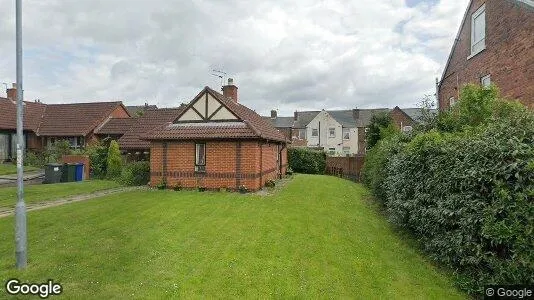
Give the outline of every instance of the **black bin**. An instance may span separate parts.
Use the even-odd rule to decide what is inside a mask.
[[[47,184],[60,183],[62,178],[63,170],[63,165],[61,164],[54,163],[50,163],[45,165],[45,177],[43,181],[43,183]]]

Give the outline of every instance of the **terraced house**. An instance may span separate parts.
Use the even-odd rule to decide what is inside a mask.
[[[462,87],[469,83],[478,84],[486,86],[492,83],[496,84],[501,91],[502,95],[510,99],[516,99],[528,107],[534,108],[534,0],[471,0],[468,6],[443,73],[442,78],[438,85],[439,93],[439,109],[444,110],[454,105],[459,98]]]
[[[227,86],[223,86],[223,95],[207,86],[171,121],[141,136],[150,143],[151,185],[164,183],[172,187],[177,186],[191,188],[201,187],[209,189],[220,188],[258,190],[269,180],[275,179],[285,174],[287,166],[287,139],[282,133],[252,110],[238,102],[237,87],[230,78]]]

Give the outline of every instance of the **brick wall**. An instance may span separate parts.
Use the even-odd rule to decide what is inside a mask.
[[[365,128],[363,127],[358,127],[358,155],[362,155],[365,154],[366,150],[365,133]]]
[[[474,0],[468,12],[467,17],[460,32],[459,39],[453,53],[439,90],[440,109],[448,109],[450,96],[458,99],[459,92],[465,84],[470,83],[480,84],[480,79],[489,74],[492,82],[499,87],[503,96],[512,99],[518,99],[527,106],[534,108],[534,40],[533,36],[534,28],[534,9],[525,4],[510,0],[494,1]],[[486,49],[470,59],[466,59],[471,55],[471,16],[484,2],[486,6]]]
[[[364,162],[365,156],[361,155],[358,155],[354,157],[327,157],[326,162],[326,173],[330,175],[338,176],[355,181],[359,181],[361,177],[361,172]]]
[[[251,190],[259,190],[267,180],[277,178],[279,173],[277,161],[278,157],[278,144],[259,141],[206,141],[206,173],[195,172],[195,143],[188,141],[170,141],[168,142],[152,142],[150,154],[151,172],[151,185],[155,186],[165,177],[169,187],[179,186],[187,188],[205,187],[209,189],[225,188],[236,189],[242,185]],[[283,150],[282,155],[282,160],[287,166],[287,150]]]
[[[84,180],[89,179],[90,177],[90,161],[89,156],[83,155],[66,155],[61,158],[61,163],[83,163],[84,165]]]
[[[413,120],[403,112],[397,107],[395,107],[391,112],[390,114],[393,120],[393,121],[398,129],[402,129],[403,126],[413,126],[414,124]]]
[[[130,117],[126,109],[122,106],[118,106],[110,115],[110,117],[115,118],[126,118]]]

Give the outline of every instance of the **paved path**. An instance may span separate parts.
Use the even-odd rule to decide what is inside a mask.
[[[58,206],[70,203],[84,201],[105,196],[129,191],[138,190],[143,190],[147,187],[122,187],[118,188],[103,190],[88,194],[82,194],[50,201],[37,203],[27,204],[27,211],[39,210],[47,208],[52,207]],[[8,208],[4,207],[0,207],[0,219],[14,214],[14,207]]]
[[[44,176],[44,173],[41,169],[40,171],[24,172],[23,177],[24,183],[25,185],[32,184],[41,183]],[[0,175],[0,187],[16,186],[17,175],[15,174],[10,174],[6,175]]]

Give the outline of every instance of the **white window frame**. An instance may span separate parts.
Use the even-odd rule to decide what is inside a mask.
[[[471,51],[470,50],[471,54],[468,58],[469,59],[474,56],[486,49],[486,27],[487,29],[486,22],[486,18],[485,14],[486,10],[485,4],[483,4],[476,12],[472,14],[471,23],[471,45],[470,43]],[[484,20],[484,33],[483,38],[478,41],[475,41],[475,20],[482,16],[483,14]],[[478,45],[478,44],[483,43],[480,47]],[[479,48],[475,48],[475,46]]]
[[[311,136],[314,137],[318,137],[319,133],[318,134],[318,129],[314,128],[313,127]]]
[[[402,129],[403,132],[411,132],[413,129],[413,127],[411,126],[403,126]]]
[[[491,84],[491,76],[489,73],[488,75],[481,77],[480,81],[482,86],[486,88],[488,88]],[[485,83],[486,79],[488,81],[486,85]]]
[[[346,140],[350,140],[350,128],[344,128],[342,129],[343,139]]]
[[[449,107],[453,107],[456,103],[456,101],[455,97],[450,97],[449,100]]]
[[[329,133],[329,138],[335,138],[336,136],[336,129],[335,127],[331,127],[328,129]],[[333,130],[333,135],[332,133]]]
[[[350,155],[350,147],[348,146],[344,146],[342,149],[343,154],[346,155]]]
[[[299,129],[299,139],[306,139],[306,129]]]
[[[335,148],[329,148],[328,150],[328,154],[331,155],[335,155],[336,153],[336,152]]]

